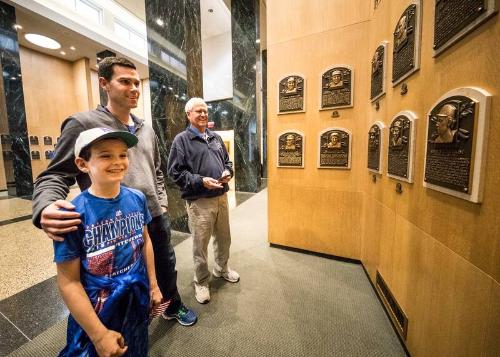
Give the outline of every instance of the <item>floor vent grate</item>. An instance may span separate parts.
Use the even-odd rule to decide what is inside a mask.
[[[388,287],[386,283],[378,271],[377,270],[376,277],[376,288],[379,295],[394,324],[396,327],[396,329],[403,339],[406,340],[407,334],[408,323],[408,319],[391,292]]]

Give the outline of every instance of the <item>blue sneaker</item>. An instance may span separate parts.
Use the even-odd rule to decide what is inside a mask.
[[[171,320],[175,319],[179,322],[178,323],[184,326],[190,326],[196,323],[197,319],[197,315],[194,311],[190,309],[182,303],[177,312],[173,313],[168,313],[166,312],[162,314],[162,317],[167,320]]]

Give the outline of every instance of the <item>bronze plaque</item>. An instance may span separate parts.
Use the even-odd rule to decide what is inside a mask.
[[[486,4],[488,0],[436,0],[435,5],[434,36],[434,50],[438,50],[457,34],[466,29],[469,25],[486,12],[487,8]]]
[[[384,93],[384,76],[385,72],[384,67],[385,45],[380,45],[376,50],[373,56],[371,64],[371,100],[374,101]]]
[[[473,167],[473,141],[476,107],[475,103],[472,99],[465,96],[452,96],[445,99],[432,109],[428,119],[427,145],[424,181],[436,185],[463,193],[469,193],[471,186],[471,171]]]
[[[349,168],[350,134],[340,129],[335,129],[333,130],[329,130],[321,134],[320,141],[319,166],[321,168]]]
[[[304,78],[296,75],[286,77],[279,82],[279,113],[296,112],[304,111]]]
[[[368,135],[368,169],[376,171],[380,171],[380,166],[381,144],[381,128],[377,124],[371,125]]]
[[[416,65],[416,57],[417,53],[416,42],[418,34],[416,33],[417,25],[417,5],[413,4],[406,8],[406,9],[401,16],[395,28],[393,36],[394,45],[393,52],[392,82],[395,84],[409,73],[415,69]]]
[[[29,139],[30,145],[39,145],[39,141],[38,136],[29,136]]]
[[[335,67],[325,72],[322,76],[321,105],[321,109],[328,109],[346,107],[352,107],[352,73],[351,69],[344,67]]]
[[[38,151],[31,151],[31,159],[34,160],[40,160],[40,152]]]
[[[412,121],[407,117],[403,115],[400,115],[393,120],[390,127],[389,134],[388,161],[388,174],[408,179],[409,175],[410,154],[411,132]]]
[[[278,167],[304,167],[303,158],[303,145],[304,143],[303,136],[298,133],[294,132],[287,132],[279,136],[278,143]]]

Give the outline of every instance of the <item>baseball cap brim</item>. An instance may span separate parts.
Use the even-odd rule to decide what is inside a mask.
[[[114,138],[122,140],[126,144],[128,148],[135,146],[138,142],[138,138],[133,134],[129,132],[117,130],[113,131],[108,130],[106,131],[98,132],[98,130],[104,130],[104,128],[96,128],[88,130],[89,134],[86,138],[81,136],[86,134],[84,133],[80,134],[75,145],[75,156],[78,157],[83,149],[91,145],[96,142],[101,140]]]

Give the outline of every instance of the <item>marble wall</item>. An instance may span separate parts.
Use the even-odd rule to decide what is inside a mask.
[[[199,0],[172,0],[167,3],[160,0],[146,0],[146,20],[148,37],[151,101],[153,125],[159,138],[163,160],[163,171],[166,172],[166,164],[171,144],[175,135],[184,130],[188,124],[184,111],[184,105],[191,96],[203,96],[201,42],[201,25]],[[215,130],[235,130],[235,145],[236,191],[257,192],[260,188],[261,169],[260,160],[260,144],[256,111],[256,75],[255,70],[258,50],[256,46],[258,5],[256,1],[232,0],[231,5],[232,23],[233,73],[233,98],[209,103],[209,117],[215,124]],[[173,229],[187,231],[187,217],[184,204],[176,185],[167,179],[167,190],[169,197],[169,209]]]
[[[19,52],[18,34],[14,28],[16,22],[15,9],[0,1],[0,64],[3,80],[0,95],[5,96],[0,107],[1,134],[2,151],[4,166],[0,171],[4,170],[7,181],[7,187],[9,195],[16,196],[28,196],[32,194],[33,188],[32,175],[26,117]]]

